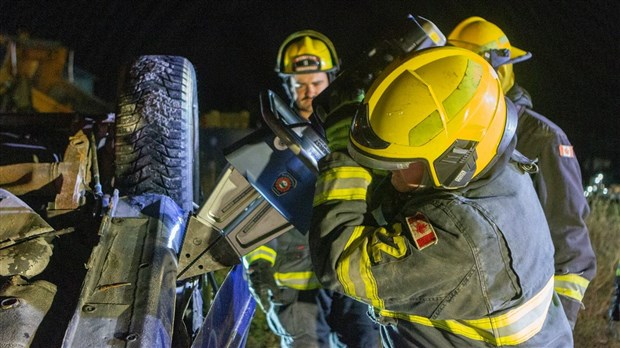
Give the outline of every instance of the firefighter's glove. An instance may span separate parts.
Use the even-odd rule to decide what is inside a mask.
[[[331,152],[340,151],[346,151],[349,140],[349,135],[352,118],[347,118],[339,121],[332,125],[326,129],[326,137],[329,148]]]
[[[352,121],[364,97],[364,92],[360,88],[347,93],[343,93],[339,104],[327,115],[325,123],[327,143],[330,151],[346,151],[349,140],[349,134]]]
[[[250,291],[260,308],[261,308],[266,314],[270,307],[270,299],[279,292],[279,290],[275,280],[273,268],[269,262],[262,260],[258,260],[251,264],[247,270],[249,287]]]

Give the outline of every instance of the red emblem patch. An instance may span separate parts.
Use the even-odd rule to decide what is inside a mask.
[[[276,180],[272,186],[272,190],[275,194],[279,196],[285,194],[296,186],[296,180],[292,176],[287,173],[282,173]]]
[[[573,147],[569,145],[559,145],[559,153],[561,157],[565,157],[574,158],[575,156],[573,149]]]
[[[421,250],[432,245],[436,244],[438,240],[436,233],[433,227],[428,220],[424,214],[417,212],[414,216],[410,217],[406,217],[406,222],[410,232],[411,232],[413,239],[418,250]]]

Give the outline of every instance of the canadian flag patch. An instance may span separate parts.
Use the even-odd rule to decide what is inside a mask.
[[[421,250],[432,245],[436,244],[438,240],[436,233],[433,227],[425,215],[419,212],[418,212],[413,216],[407,217],[405,218],[408,228],[412,235],[415,244],[418,250]]]
[[[574,158],[575,156],[573,149],[573,147],[569,145],[559,145],[559,153],[561,157],[563,157]]]

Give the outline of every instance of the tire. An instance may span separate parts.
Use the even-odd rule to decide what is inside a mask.
[[[198,202],[199,189],[198,162],[198,115],[195,67],[185,58],[176,56],[141,56],[130,66],[124,87],[120,94],[115,129],[115,186],[122,195],[138,195],[148,193],[162,194],[170,197],[185,211],[192,211],[194,202]]]

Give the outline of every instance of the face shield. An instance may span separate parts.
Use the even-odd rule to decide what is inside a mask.
[[[395,184],[394,175],[399,175],[404,184],[408,184],[409,188],[438,187],[451,188],[462,187],[464,182],[469,182],[476,169],[476,149],[477,141],[457,140],[442,154],[430,164],[426,158],[390,158],[382,157],[363,151],[361,147],[380,150],[389,148],[390,144],[379,137],[372,129],[369,123],[368,110],[368,104],[360,104],[352,123],[350,133],[350,140],[348,146],[348,152],[355,161],[361,165],[369,168],[392,171],[392,183]]]
[[[360,149],[356,144],[369,148],[378,149],[387,149],[391,144],[378,137],[372,129],[369,123],[368,110],[368,104],[364,103],[359,105],[351,126],[350,137],[348,148],[348,152],[355,161],[365,167],[383,170],[399,170],[408,168],[410,163],[421,160],[416,158],[408,159],[400,159],[384,158],[372,155]]]
[[[426,161],[416,161],[409,164],[409,166],[405,169],[391,171],[391,176],[390,178],[392,186],[399,192],[409,192],[433,187],[433,181]]]

